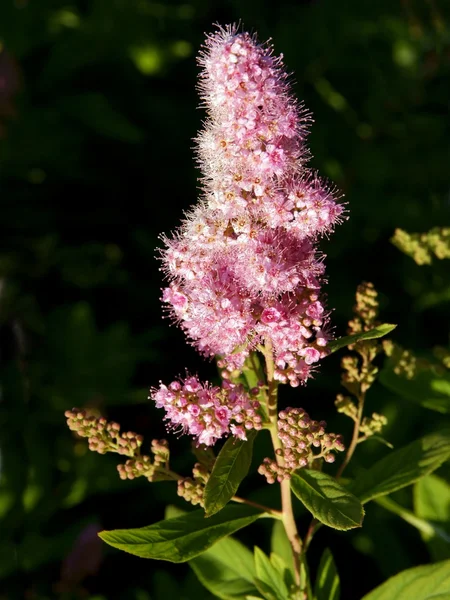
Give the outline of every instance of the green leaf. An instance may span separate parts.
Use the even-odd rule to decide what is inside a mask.
[[[233,538],[229,537],[221,540],[201,555],[193,559],[189,563],[199,580],[207,590],[219,598],[226,600],[240,600],[251,594],[257,594],[258,591],[253,582],[256,575],[252,553],[242,544]]]
[[[428,530],[421,530],[422,538],[426,543],[434,560],[450,559],[450,485],[444,480],[434,475],[429,475],[416,482],[414,489],[414,509],[417,517],[425,520],[429,525]]]
[[[418,481],[415,486],[414,501],[415,512],[421,517],[431,521],[450,522],[450,484],[436,475],[430,475]]]
[[[377,497],[374,501],[387,510],[395,514],[414,527],[420,532],[429,536],[435,534],[435,528],[431,523],[419,517],[393,500],[389,497]]]
[[[351,491],[359,498],[363,504],[379,496],[386,495],[411,484],[435,470],[450,457],[450,431],[443,430],[426,436],[402,448],[391,453],[376,463],[372,467],[358,475],[357,479],[352,482],[350,486]]]
[[[288,600],[288,590],[281,573],[271,562],[264,552],[257,547],[255,547],[254,552],[255,566],[257,579],[256,584],[259,590],[267,600]]]
[[[368,594],[364,596],[362,600],[450,600],[450,560],[441,562],[436,564],[416,567],[404,571],[392,577]]]
[[[279,573],[285,583],[288,590],[294,589],[295,583],[295,579],[294,566],[293,562],[292,551],[290,557],[288,557],[287,561],[282,558],[277,554],[271,551],[270,557],[270,561],[272,565]]]
[[[340,582],[339,577],[333,557],[330,550],[327,548],[323,553],[320,562],[314,589],[314,594],[315,600],[340,600]]]
[[[283,524],[280,520],[274,520],[271,537],[271,550],[281,558],[282,558],[286,565],[293,567],[293,556],[292,549]]]
[[[305,583],[306,598],[312,598],[312,594],[313,594],[312,590],[310,572],[308,562],[307,562],[305,553],[303,552],[300,558],[300,580]]]
[[[237,439],[233,437],[228,438],[218,455],[204,491],[205,512],[207,517],[209,517],[220,511],[231,499],[235,494],[241,482],[248,473],[251,464],[253,443],[256,436],[257,431],[249,431],[247,435],[247,441]]]
[[[328,344],[328,348],[332,354],[333,353],[342,348],[356,343],[360,341],[376,339],[386,336],[397,327],[397,325],[385,323],[365,332],[355,334],[348,336],[342,337],[336,340],[332,341]]]
[[[138,529],[103,531],[98,535],[108,544],[119,549],[144,558],[149,558],[178,563],[187,561],[202,553],[219,540],[256,521],[263,513],[251,507],[245,506],[229,506],[222,510],[221,513],[205,520],[203,510],[197,510],[175,518],[162,521],[152,525]]]
[[[364,514],[360,500],[339,484],[336,479],[322,472],[302,468],[292,475],[290,482],[292,490],[295,494],[318,521],[330,527],[340,530],[347,530],[361,526]]]
[[[265,380],[264,369],[261,363],[259,356],[257,352],[253,351],[247,358],[244,363],[243,370],[243,375],[245,379],[247,385],[249,389],[253,388],[258,387],[258,383]]]
[[[445,414],[450,414],[450,374],[446,373],[438,373],[434,368],[424,369],[419,369],[411,379],[402,376],[395,373],[395,363],[392,359],[387,361],[379,376],[379,381],[388,389],[396,393],[403,398],[409,401],[428,409]]]

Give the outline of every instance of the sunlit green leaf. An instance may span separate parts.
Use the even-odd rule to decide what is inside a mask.
[[[339,577],[333,557],[330,550],[327,548],[323,553],[320,562],[314,588],[314,592],[315,600],[340,600],[340,582]]]
[[[351,484],[349,489],[364,503],[376,497],[386,495],[411,484],[435,470],[450,457],[450,435],[448,431],[444,430],[426,436],[398,450],[392,452],[376,463],[370,468],[360,474]]]
[[[364,596],[362,600],[448,600],[450,597],[450,561],[445,561],[431,565],[416,567],[402,572],[389,579],[384,583],[368,594]]]
[[[434,368],[426,369],[418,369],[417,373],[410,379],[409,379],[394,372],[394,365],[391,361],[387,361],[387,363],[380,373],[379,380],[385,387],[413,403],[444,414],[450,413],[450,374],[446,373],[438,373]]]
[[[360,500],[339,484],[336,479],[322,472],[308,469],[301,469],[292,475],[290,482],[292,490],[295,494],[318,521],[330,527],[340,530],[347,530],[361,526],[364,514]]]
[[[257,547],[255,547],[254,552],[256,575],[257,579],[256,584],[260,591],[268,600],[274,598],[274,600],[288,600],[288,590],[282,575],[274,566],[264,552]]]
[[[219,453],[213,467],[211,474],[205,487],[204,498],[206,515],[209,517],[222,509],[231,499],[235,494],[241,482],[248,473],[251,464],[253,443],[256,436],[256,431],[248,431],[246,441],[238,439],[232,436],[227,440]]]
[[[273,525],[271,537],[271,550],[276,554],[283,559],[286,565],[293,566],[293,558],[292,549],[283,524],[280,520],[274,520]]]
[[[240,600],[251,594],[259,593],[254,584],[255,572],[253,557],[250,551],[242,544],[230,536],[219,541],[201,555],[189,561],[190,565],[201,583],[214,595],[225,600]]]
[[[430,474],[417,482],[414,487],[414,510],[417,517],[426,520],[430,525],[427,531],[422,531],[421,534],[429,549],[434,560],[450,559],[450,486],[448,482],[434,474]]]
[[[199,555],[213,545],[217,541],[254,522],[262,515],[261,511],[247,506],[228,506],[219,513],[208,519],[205,519],[203,510],[194,511],[181,516],[138,529],[103,531],[99,535],[105,542],[114,547],[140,557],[164,560],[171,562],[185,562]]]
[[[397,327],[397,325],[384,323],[368,331],[347,336],[331,341],[328,345],[331,354],[342,348],[356,343],[360,341],[376,339],[386,336]]]

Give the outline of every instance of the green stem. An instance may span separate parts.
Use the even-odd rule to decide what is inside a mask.
[[[278,519],[282,520],[283,515],[281,511],[271,508],[266,506],[238,496],[233,496],[231,500],[237,503],[240,503],[248,505],[263,511],[269,514]]]
[[[306,552],[315,534],[321,526],[321,523],[319,522],[314,518],[313,517],[310,524],[307,532],[303,541],[303,544],[304,552]]]
[[[284,479],[280,484],[281,491],[282,513],[282,521],[293,552],[294,564],[294,571],[296,584],[302,589],[306,587],[305,582],[301,581],[301,559],[302,545],[295,521],[292,505],[292,498],[291,494],[290,483],[288,479]],[[270,423],[269,429],[277,463],[282,467],[284,466],[284,460],[276,451],[282,449],[281,441],[278,436],[277,419],[278,420],[277,406],[278,398],[278,383],[274,378],[274,363],[272,347],[270,342],[267,340],[264,348],[264,354],[266,362],[267,382],[268,386],[267,403],[267,409]]]
[[[349,463],[358,444],[359,438],[359,432],[362,419],[363,415],[364,408],[365,394],[360,392],[358,399],[358,404],[357,415],[354,424],[352,438],[345,457],[343,462],[340,467],[336,475],[336,479],[339,479],[342,475],[345,469]]]

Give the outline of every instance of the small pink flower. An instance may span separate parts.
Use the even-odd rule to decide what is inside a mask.
[[[272,323],[276,323],[280,321],[282,319],[282,315],[280,311],[273,307],[269,307],[271,308],[265,308],[262,313],[261,316],[261,320],[264,324],[268,325]]]
[[[197,444],[213,445],[219,439],[231,433],[245,440],[245,429],[261,429],[262,418],[257,414],[259,403],[249,397],[242,387],[225,381],[221,388],[201,383],[197,377],[189,376],[184,381],[171,383],[168,389],[163,383],[158,389],[151,390],[151,396],[158,408],[165,408],[165,417],[172,429],[178,429],[197,438]],[[244,429],[238,424],[245,422]]]

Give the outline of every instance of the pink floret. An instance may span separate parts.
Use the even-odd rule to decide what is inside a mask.
[[[231,433],[241,439],[246,439],[245,430],[251,429],[261,429],[262,418],[258,413],[259,403],[251,398],[240,385],[224,381],[222,387],[212,386],[207,383],[201,383],[197,377],[190,376],[181,381],[176,381],[167,386],[161,383],[160,387],[151,391],[151,397],[155,402],[157,408],[163,408],[165,412],[165,420],[169,422],[170,428],[195,437],[198,444],[212,445],[219,439]],[[238,424],[245,423],[245,429]]]

